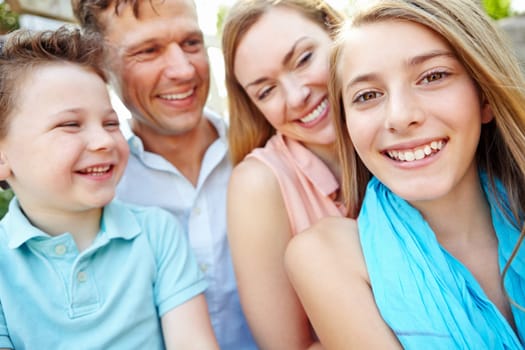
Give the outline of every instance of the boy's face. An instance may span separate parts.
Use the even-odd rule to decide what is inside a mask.
[[[26,213],[44,210],[49,213],[77,212],[100,208],[109,202],[114,196],[116,186],[124,171],[129,153],[127,144],[119,128],[119,120],[111,105],[105,84],[101,78],[94,73],[74,65],[61,63],[48,65],[37,68],[27,76],[20,87],[18,98],[15,102],[17,106],[11,116],[6,138],[0,142],[0,178],[6,179],[15,192]]]

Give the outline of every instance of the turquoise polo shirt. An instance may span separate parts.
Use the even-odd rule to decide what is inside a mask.
[[[204,291],[206,283],[193,255],[182,227],[170,213],[159,208],[130,205],[115,200],[104,208],[100,231],[91,246],[79,254],[72,236],[68,233],[53,237],[31,225],[21,210],[15,197],[11,202],[8,213],[0,223],[0,348],[37,349],[163,349],[163,340],[159,318],[168,311]]]

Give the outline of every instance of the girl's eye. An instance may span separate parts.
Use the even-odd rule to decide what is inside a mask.
[[[374,91],[367,91],[365,92],[360,94],[351,102],[356,103],[362,103],[367,102],[371,100],[382,96],[384,94]]]
[[[423,83],[430,83],[443,79],[447,76],[448,76],[448,73],[443,71],[435,71],[437,72],[432,72],[426,75],[421,81]]]

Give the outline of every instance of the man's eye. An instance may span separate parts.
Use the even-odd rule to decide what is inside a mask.
[[[137,60],[142,61],[152,59],[158,56],[161,52],[161,48],[157,46],[151,46],[153,47],[148,47],[134,52],[131,56],[132,57]]]
[[[201,39],[187,39],[183,44],[183,50],[187,52],[193,52],[191,53],[198,52],[203,46],[203,40]]]

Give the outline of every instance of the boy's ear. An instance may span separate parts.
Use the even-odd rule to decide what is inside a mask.
[[[6,156],[4,152],[0,151],[0,180],[6,180],[11,174],[11,170]]]

